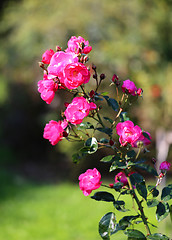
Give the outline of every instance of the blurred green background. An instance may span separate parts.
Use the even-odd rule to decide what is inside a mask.
[[[134,81],[136,85],[144,90],[144,97],[135,104],[129,114],[131,118],[143,128],[151,133],[153,140],[149,155],[149,160],[156,155],[155,146],[155,138],[157,129],[162,128],[169,132],[172,128],[172,33],[172,0],[132,0],[128,1],[122,0],[77,0],[73,1],[67,0],[51,0],[47,1],[35,0],[1,1],[0,10],[0,130],[0,224],[0,239],[23,239],[47,240],[59,238],[63,240],[72,239],[76,240],[99,239],[96,228],[99,220],[105,212],[111,210],[111,206],[102,204],[98,207],[93,201],[83,197],[78,187],[74,185],[79,174],[88,167],[95,167],[103,152],[98,153],[75,167],[71,160],[71,151],[78,147],[64,141],[53,147],[42,136],[45,123],[52,119],[57,120],[60,115],[60,108],[64,100],[64,93],[58,92],[51,105],[47,105],[41,99],[37,90],[37,83],[42,77],[42,72],[38,64],[45,49],[55,49],[56,44],[65,49],[67,46],[67,42],[72,35],[81,36],[88,40],[93,49],[90,55],[90,63],[96,63],[99,73],[105,73],[107,77],[103,87],[105,88],[115,72],[122,80],[129,79]],[[102,169],[103,175],[106,179],[107,169]],[[172,155],[170,147],[168,158],[169,162]]]

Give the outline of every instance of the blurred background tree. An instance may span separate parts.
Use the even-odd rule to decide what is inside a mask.
[[[153,136],[153,144],[156,129],[161,126],[169,131],[172,127],[172,83],[171,79],[172,75],[172,0],[155,1],[141,0],[120,1],[114,0],[80,0],[72,1],[68,0],[60,1],[22,0],[20,1],[9,1],[2,5],[0,31],[0,108],[1,112],[0,125],[0,160],[2,166],[7,166],[24,175],[41,180],[57,179],[57,173],[61,179],[71,167],[69,159],[71,147],[66,143],[60,143],[55,147],[50,146],[49,142],[41,137],[45,123],[51,119],[58,119],[62,102],[62,93],[58,92],[51,106],[47,106],[41,99],[37,91],[37,83],[42,77],[42,71],[38,66],[42,53],[49,48],[55,49],[56,44],[65,49],[67,42],[72,35],[81,36],[88,40],[93,49],[89,60],[97,65],[99,73],[104,72],[109,80],[115,72],[123,80],[129,78],[135,82],[137,86],[144,89],[144,99],[135,104],[130,115],[135,121]],[[69,151],[64,152],[64,144]],[[151,154],[155,155],[154,149]]]

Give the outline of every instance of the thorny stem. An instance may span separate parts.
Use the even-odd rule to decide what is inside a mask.
[[[117,115],[116,116],[114,122],[113,121],[112,126],[116,124],[115,123],[117,119],[120,115],[123,110],[124,106],[122,107],[120,107],[120,108]],[[121,104],[124,98],[125,94],[123,94],[121,98],[120,102]],[[125,105],[125,104],[124,103],[124,105]]]
[[[151,233],[150,229],[148,225],[147,218],[145,216],[142,205],[142,201],[139,201],[139,200],[131,183],[129,176],[128,175],[127,178],[129,185],[130,189],[132,192],[132,196],[136,202],[138,206],[138,208],[140,212],[141,217],[145,226],[147,233],[147,235],[151,235]],[[127,175],[127,173],[125,174]]]
[[[115,118],[114,122],[111,124],[114,125],[117,119],[121,113],[123,109],[121,107],[118,113]]]
[[[88,98],[89,98],[85,91],[84,87],[85,86],[81,85],[80,86],[84,95]]]
[[[139,148],[136,156],[135,160],[137,160],[140,154],[141,150],[141,148]]]

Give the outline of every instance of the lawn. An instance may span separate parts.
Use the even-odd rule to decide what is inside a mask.
[[[113,210],[112,203],[101,202],[97,202],[94,200],[84,196],[77,185],[68,183],[63,183],[56,185],[40,185],[21,181],[17,179],[15,184],[12,185],[8,184],[2,192],[0,202],[0,240],[65,240],[97,240],[101,239],[98,234],[98,222],[103,215],[109,211]],[[150,222],[156,225],[156,221],[154,211],[156,209],[150,208],[147,212]],[[168,235],[170,234],[170,224],[172,227],[169,216],[164,225],[165,228],[164,233]],[[123,232],[116,233],[118,234],[113,235],[111,239],[122,240],[127,239]],[[124,214],[118,212],[116,213],[118,221]],[[127,206],[132,206],[133,204],[131,200],[127,198]],[[134,210],[127,213],[129,215],[135,214]],[[155,232],[157,228],[152,228],[153,232]],[[141,229],[145,228],[140,224],[139,224]],[[100,190],[105,190],[102,186]]]

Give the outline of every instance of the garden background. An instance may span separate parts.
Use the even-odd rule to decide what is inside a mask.
[[[88,40],[93,48],[89,62],[97,64],[98,72],[106,74],[106,80],[103,85],[103,90],[108,86],[114,73],[124,80],[129,79],[135,82],[137,87],[144,88],[143,98],[133,105],[129,115],[131,119],[145,130],[150,132],[153,138],[148,161],[157,155],[156,148],[156,133],[161,129],[167,132],[172,131],[172,33],[172,0],[155,1],[141,0],[120,1],[114,0],[77,0],[73,1],[65,0],[54,0],[46,1],[36,0],[1,1],[0,14],[0,137],[0,239],[13,240],[51,240],[56,239],[65,240],[69,239],[80,240],[100,239],[96,230],[98,221],[105,212],[112,210],[112,206],[107,203],[98,204],[83,195],[79,188],[77,179],[79,174],[89,168],[98,166],[107,182],[112,182],[115,173],[110,174],[111,179],[107,179],[108,171],[97,161],[108,153],[103,151],[86,159],[76,166],[72,162],[70,153],[79,147],[64,141],[60,142],[57,146],[52,147],[49,142],[42,137],[43,130],[45,123],[52,119],[56,120],[60,115],[60,109],[64,101],[64,94],[57,91],[56,96],[51,105],[47,105],[40,97],[37,91],[37,83],[42,77],[42,72],[38,65],[42,54],[47,49],[55,49],[56,44],[65,49],[67,42],[72,35],[81,36]],[[170,217],[162,226],[166,235],[170,234]],[[171,163],[172,153],[170,148],[167,160]],[[151,221],[155,223],[155,218],[152,212]],[[148,181],[154,181],[151,176],[147,176]],[[166,180],[170,183],[170,172]],[[93,78],[90,82],[90,88],[94,83]],[[121,236],[113,235],[112,239]]]

